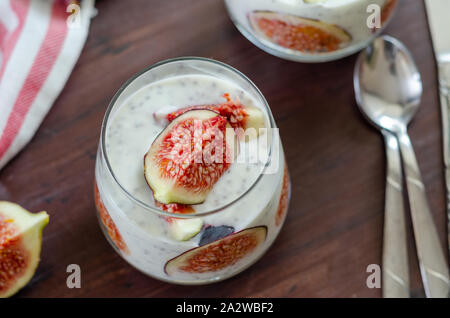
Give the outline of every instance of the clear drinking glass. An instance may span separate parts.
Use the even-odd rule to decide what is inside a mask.
[[[397,4],[397,0],[244,0],[225,0],[226,6],[231,19],[243,35],[254,44],[263,50],[273,55],[286,59],[301,62],[323,62],[338,59],[349,55],[363,48],[383,30],[390,20]]]
[[[124,84],[114,96],[107,110],[103,121],[95,171],[95,199],[100,225],[107,239],[118,253],[129,263],[149,276],[168,282],[182,284],[202,284],[222,280],[241,272],[259,259],[274,241],[284,221],[290,196],[290,182],[278,131],[266,100],[256,86],[244,75],[228,65],[209,59],[190,57],[169,60],[158,63],[134,76]],[[204,203],[192,206],[196,213],[179,214],[156,203],[144,177],[144,156],[153,141],[164,129],[156,119],[161,109],[177,106],[213,104],[220,100],[222,93],[238,96],[243,104],[251,103],[262,111],[266,129],[256,139],[244,138],[239,142],[239,154],[228,170],[214,186]],[[180,239],[179,230],[180,224],[187,228],[200,225],[200,230],[191,237]],[[258,145],[252,150],[250,145]],[[177,103],[185,100],[183,105]]]

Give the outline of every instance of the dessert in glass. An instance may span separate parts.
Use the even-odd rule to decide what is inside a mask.
[[[109,242],[124,259],[145,274],[164,281],[181,284],[204,284],[226,279],[244,270],[260,258],[277,237],[286,215],[290,194],[290,182],[278,131],[266,100],[254,84],[244,75],[226,64],[205,58],[188,57],[169,60],[158,63],[131,78],[115,95],[108,108],[103,122],[95,169],[95,199],[100,225]]]
[[[363,48],[380,33],[389,21],[396,6],[398,0],[244,0],[224,0],[229,14],[236,27],[254,44],[265,51],[276,56],[290,60],[302,62],[323,62],[338,59],[349,55]]]

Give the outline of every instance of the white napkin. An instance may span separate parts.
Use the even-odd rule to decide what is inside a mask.
[[[77,1],[49,0],[0,0],[0,169],[24,147],[34,135],[40,124],[64,86],[79,56],[86,39],[89,27],[90,19],[95,12],[94,0],[83,0],[80,6]]]

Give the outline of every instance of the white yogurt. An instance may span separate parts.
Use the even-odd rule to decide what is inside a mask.
[[[215,226],[225,225],[234,227],[236,232],[254,226],[266,226],[268,231],[266,240],[251,254],[235,264],[222,270],[199,274],[179,273],[169,276],[163,271],[166,262],[188,250],[198,246],[201,233],[190,240],[181,242],[173,239],[168,231],[168,223],[159,215],[143,208],[131,200],[117,184],[107,170],[101,151],[99,151],[96,167],[96,178],[100,194],[103,202],[129,250],[128,254],[121,253],[126,260],[145,273],[160,279],[181,283],[202,283],[226,278],[242,270],[259,258],[276,237],[280,227],[275,225],[275,215],[280,197],[284,165],[283,149],[275,150],[273,156],[279,158],[280,166],[276,173],[263,175],[253,188],[234,204],[217,213],[203,217],[203,223]],[[145,204],[155,206],[152,193],[144,178],[143,158],[153,141],[164,128],[160,121],[155,120],[154,113],[193,105],[212,104],[219,104],[224,102],[223,94],[228,93],[233,97],[239,97],[243,105],[257,106],[267,115],[264,107],[239,87],[228,81],[209,75],[182,75],[159,80],[143,87],[123,102],[117,109],[109,120],[106,131],[106,151],[112,171],[117,180],[130,195]],[[209,211],[223,206],[242,196],[253,185],[260,175],[263,168],[263,164],[244,162],[242,156],[267,136],[263,134],[248,142],[240,142],[240,156],[214,186],[204,203],[193,206],[197,213]],[[265,123],[269,127],[269,119]]]

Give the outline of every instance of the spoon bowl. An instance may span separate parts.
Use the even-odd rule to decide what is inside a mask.
[[[361,111],[371,122],[380,128],[386,129],[394,133],[404,131],[407,126],[419,108],[422,92],[422,86],[421,77],[412,57],[404,45],[394,38],[387,36],[383,36],[378,38],[361,53],[356,63],[354,75],[354,84],[357,101]]]

